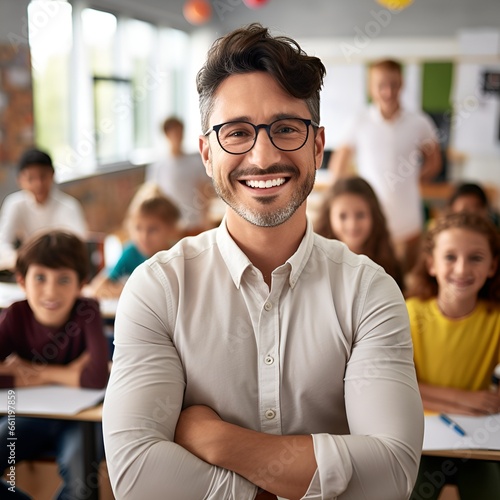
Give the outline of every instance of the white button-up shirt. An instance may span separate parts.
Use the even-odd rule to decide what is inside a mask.
[[[260,273],[231,238],[223,221],[219,228],[182,241],[169,251],[161,252],[136,269],[126,285],[119,303],[115,326],[115,350],[112,372],[105,400],[103,421],[109,473],[117,498],[251,500],[258,493],[255,485],[233,472],[207,464],[173,442],[175,427],[181,409],[196,404],[209,405],[226,421],[261,432],[280,435],[312,434],[317,468],[305,499],[343,499],[400,500],[409,496],[417,473],[423,434],[423,412],[414,370],[408,315],[398,286],[378,265],[349,251],[344,244],[315,235],[310,224],[296,254],[273,272],[270,290]],[[260,472],[270,481],[299,450],[284,450],[283,462]]]

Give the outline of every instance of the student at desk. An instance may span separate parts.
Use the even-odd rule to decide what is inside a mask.
[[[498,266],[500,251],[500,236],[491,222],[481,215],[463,212],[451,214],[438,219],[425,236],[417,264],[410,277],[407,303],[414,347],[414,356],[419,386],[425,409],[432,411],[477,415],[495,414],[500,412],[500,393],[489,389],[490,381],[494,368],[500,361],[500,274]],[[500,490],[500,464],[478,461],[422,456],[417,482],[411,499],[437,499],[446,481],[458,485],[461,500],[497,500]]]
[[[92,299],[80,297],[80,292],[88,272],[88,260],[84,243],[74,235],[61,231],[50,231],[30,240],[20,249],[16,265],[17,279],[26,292],[26,300],[15,303],[1,313],[0,322],[0,387],[37,386],[47,384],[60,384],[74,387],[105,388],[108,377],[108,353],[98,303]],[[63,485],[55,499],[81,499],[81,492],[86,483],[85,466],[82,459],[83,431],[80,422],[36,418],[16,417],[16,463],[48,453],[55,455]],[[4,471],[8,465],[9,450],[5,445],[8,435],[7,418],[0,420],[0,463]],[[13,493],[7,490],[8,485],[0,480],[0,497],[10,494],[9,498],[30,498],[20,491]],[[103,455],[102,441],[98,448]]]

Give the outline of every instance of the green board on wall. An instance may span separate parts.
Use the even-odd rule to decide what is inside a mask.
[[[422,107],[426,112],[439,113],[447,111],[451,109],[450,97],[453,69],[453,62],[428,62],[423,64],[422,73]]]

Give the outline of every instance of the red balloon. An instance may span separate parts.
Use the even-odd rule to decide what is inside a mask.
[[[268,1],[269,0],[243,0],[243,2],[246,6],[250,8],[255,9],[259,8],[265,5]]]
[[[183,12],[184,16],[188,22],[194,25],[199,25],[205,23],[210,19],[212,14],[212,10],[211,5],[208,0],[187,0],[183,8]]]

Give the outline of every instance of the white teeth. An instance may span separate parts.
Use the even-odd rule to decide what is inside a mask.
[[[285,183],[285,178],[279,178],[265,181],[261,180],[260,181],[254,180],[249,180],[245,181],[246,185],[250,187],[255,188],[264,189],[279,186]]]

